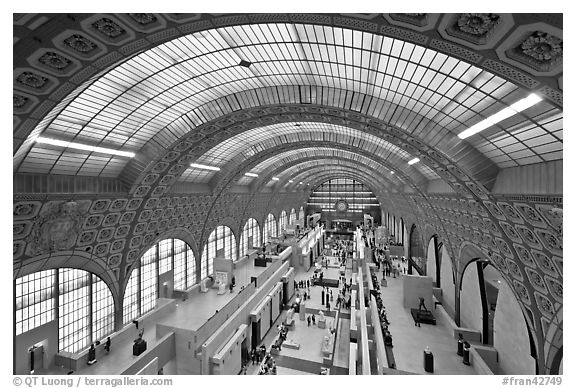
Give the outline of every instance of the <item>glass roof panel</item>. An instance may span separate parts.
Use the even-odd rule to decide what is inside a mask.
[[[350,128],[327,123],[311,122],[292,122],[275,124],[254,129],[235,136],[219,144],[208,151],[195,161],[196,163],[218,167],[222,167],[233,159],[238,163],[237,156],[242,155],[242,161],[256,156],[267,148],[284,146],[288,141],[295,142],[317,141],[345,143],[372,150],[377,156],[396,164],[407,162],[412,156],[398,147],[375,136]],[[179,179],[183,181],[207,182],[217,173],[204,170],[189,168]],[[437,179],[438,175],[423,164],[415,166],[419,172],[429,179]]]
[[[102,145],[127,151],[137,152],[156,135],[170,128],[170,135],[163,138],[167,145],[197,126],[236,110],[266,103],[323,103],[371,113],[389,120],[409,132],[451,131],[456,134],[525,96],[525,91],[493,74],[433,50],[395,39],[343,28],[297,24],[255,24],[219,28],[186,35],[145,51],[122,63],[98,77],[76,96],[65,100],[55,109],[62,110],[48,125],[45,133],[62,140],[87,142],[95,146]],[[489,140],[495,135],[514,136],[509,132],[519,124],[533,125],[551,135],[554,131],[544,127],[540,116],[554,116],[562,128],[562,112],[545,101],[526,111],[514,123],[494,126],[491,130],[468,140],[474,146],[498,147]],[[118,164],[92,157],[88,152],[82,157],[69,160],[63,157],[67,150],[51,150],[62,154],[48,167],[52,171],[97,171],[108,176],[116,176],[122,171]],[[346,89],[376,96],[387,102],[364,107],[360,96],[349,93],[334,93],[326,98],[322,93],[312,96],[297,89],[261,100],[254,91],[266,87],[279,88],[293,85],[307,85]],[[20,166],[20,172],[42,162],[42,146],[35,145]],[[562,156],[555,150],[552,157],[550,149],[562,150],[562,136],[554,136],[554,145],[533,150],[536,154],[530,161],[547,154],[547,158]],[[85,160],[93,160],[98,169],[83,169]],[[216,102],[232,94],[233,106]],[[508,155],[520,165],[527,162],[527,158]],[[248,60],[253,64],[248,68],[238,66],[240,60]]]

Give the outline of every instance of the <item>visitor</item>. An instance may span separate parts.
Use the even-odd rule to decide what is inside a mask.
[[[311,322],[311,317],[309,316],[308,315],[307,320],[308,326],[310,326]]]
[[[105,349],[107,353],[109,353],[111,345],[111,341],[110,337],[107,337],[107,339],[105,345]]]
[[[423,297],[419,297],[419,305],[418,309],[419,313],[423,308],[427,313],[428,311],[428,310],[425,305],[425,301]]]
[[[87,364],[90,365],[91,365],[97,362],[96,359],[96,350],[94,346],[94,344],[91,344],[90,348],[89,348]]]
[[[312,321],[312,324],[315,325],[316,319],[315,321],[315,316],[316,315],[312,314],[312,319],[311,317]]]

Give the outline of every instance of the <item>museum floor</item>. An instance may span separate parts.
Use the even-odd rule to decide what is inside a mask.
[[[423,369],[422,351],[428,345],[434,354],[434,374],[453,375],[476,374],[473,368],[462,363],[462,358],[456,355],[456,342],[453,338],[452,328],[442,314],[436,314],[437,326],[423,324],[419,327],[415,327],[409,309],[402,307],[402,276],[396,277],[387,277],[387,287],[382,287],[382,299],[387,309],[387,314],[391,324],[389,328],[393,336],[393,351],[398,370],[419,374],[427,374]],[[326,330],[314,326],[308,327],[306,321],[295,320],[295,328],[288,332],[288,337],[301,345],[299,350],[283,348],[276,360],[279,374],[319,374],[322,366],[321,341],[330,326],[330,318],[327,318]],[[342,308],[341,313],[341,320],[337,336],[337,344],[330,374],[348,374],[349,342],[344,339],[349,338],[350,324],[350,310]],[[321,307],[321,287],[311,287],[311,298],[306,305],[307,311],[313,312]],[[273,328],[263,340],[268,349],[272,344],[277,333]],[[334,266],[325,271],[325,278],[338,279],[338,268]],[[307,272],[296,273],[296,281],[308,279],[312,273],[313,269]],[[246,374],[258,374],[258,365],[250,365]],[[284,319],[286,312],[282,312],[276,324]],[[347,268],[346,277],[350,278],[351,270]],[[380,281],[384,272],[377,272]],[[338,292],[333,289],[335,299]]]
[[[382,299],[386,307],[394,344],[393,351],[397,369],[409,373],[426,374],[423,367],[422,351],[428,345],[434,354],[434,374],[476,374],[472,367],[464,365],[455,352],[456,343],[452,335],[452,329],[442,314],[436,314],[437,326],[423,324],[419,327],[414,326],[409,310],[402,305],[402,275],[396,278],[388,277],[387,287],[382,287]],[[309,374],[319,374],[322,364],[321,341],[334,324],[334,318],[327,316],[326,329],[321,329],[315,325],[308,327],[307,322],[296,319],[293,329],[288,332],[288,338],[301,345],[299,350],[283,347],[279,355],[275,356],[278,375]],[[204,294],[198,294],[181,304],[175,312],[148,324],[147,330],[153,331],[153,324],[168,321],[175,323],[180,322],[184,325],[200,326],[213,314],[214,310],[227,303],[233,294],[216,295],[216,289]],[[348,374],[350,326],[350,310],[342,308],[340,314],[336,345],[330,374]],[[129,352],[112,352],[100,358],[94,366],[80,368],[77,374],[116,374],[134,358]],[[311,287],[311,298],[305,302],[308,315],[314,313],[318,316],[318,309],[324,309],[321,305],[321,286]],[[268,349],[277,337],[276,325],[284,320],[287,311],[283,311],[263,340]],[[324,277],[330,279],[339,279],[339,270],[333,257],[332,264],[328,269],[324,269]],[[313,267],[307,272],[296,272],[296,281],[309,279],[313,272]],[[64,374],[68,371],[58,368],[42,371],[47,374]],[[247,374],[254,375],[258,373],[258,364],[248,366]],[[169,362],[164,368],[164,373],[169,375],[174,368],[174,362]],[[131,344],[113,343],[113,350],[127,348]],[[249,276],[238,276],[239,286],[248,282]],[[155,335],[148,335],[149,346],[153,346],[156,340]],[[335,306],[338,290],[332,287],[334,300],[330,305]],[[351,267],[346,270],[347,280],[351,275]],[[379,280],[383,277],[383,272],[379,271],[377,275]]]

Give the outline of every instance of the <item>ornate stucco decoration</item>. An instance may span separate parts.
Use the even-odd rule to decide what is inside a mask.
[[[459,16],[456,24],[458,29],[462,32],[468,34],[479,37],[487,35],[492,32],[500,20],[500,16],[495,14],[464,13]]]
[[[84,216],[88,210],[86,205],[78,202],[71,201],[67,202],[53,202],[46,205],[38,217],[36,217],[30,236],[26,240],[28,243],[26,253],[31,256],[56,252],[56,251],[69,249],[74,246],[78,235],[82,227]]]

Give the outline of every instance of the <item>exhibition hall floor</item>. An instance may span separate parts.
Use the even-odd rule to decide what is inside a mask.
[[[433,312],[437,321],[437,325],[422,324],[420,328],[415,326],[409,309],[403,306],[402,274],[395,278],[391,276],[387,277],[387,287],[381,287],[383,303],[386,307],[388,319],[391,323],[389,327],[393,337],[393,352],[398,370],[418,374],[430,374],[424,371],[422,351],[429,346],[434,355],[434,374],[441,375],[477,374],[473,368],[462,363],[462,358],[456,355],[456,341],[453,337],[453,329],[439,311]],[[296,318],[294,328],[288,332],[288,339],[300,344],[300,350],[282,348],[280,355],[275,357],[278,368],[277,374],[319,374],[322,367],[321,343],[323,336],[327,335],[332,319],[327,317],[326,329],[321,329],[316,326],[308,327],[307,322]],[[336,339],[337,342],[330,374],[348,374],[350,319],[350,310],[344,308],[340,310],[340,323]],[[311,299],[306,301],[307,312],[314,312],[318,309],[326,310],[321,304],[321,286],[310,287]],[[268,349],[277,337],[276,325],[283,321],[286,314],[284,310],[263,341]],[[324,269],[324,277],[330,279],[339,279],[339,271],[335,265],[334,257],[328,270]],[[296,273],[296,281],[309,279],[313,272],[313,267],[307,272]],[[258,365],[250,365],[246,374],[258,374]],[[333,307],[339,290],[332,287],[334,299]],[[349,282],[352,270],[348,268],[345,275]],[[376,272],[379,282],[382,278],[383,271]]]
[[[437,326],[423,324],[419,327],[415,327],[409,309],[403,306],[402,274],[396,278],[387,277],[387,287],[381,287],[382,300],[386,308],[394,343],[393,351],[398,371],[426,374],[423,367],[422,354],[425,347],[429,346],[434,355],[434,374],[475,374],[474,368],[463,364],[461,358],[456,355],[456,346],[451,327],[439,310],[432,310],[437,320]],[[301,320],[296,313],[294,326],[288,333],[288,339],[300,344],[300,350],[283,347],[279,355],[275,356],[278,375],[309,374],[320,374],[323,358],[321,351],[321,344],[324,337],[335,324],[333,316],[326,316],[326,328],[322,329],[315,325],[308,326],[307,321]],[[179,301],[176,311],[146,324],[146,336],[149,346],[153,346],[156,340],[154,333],[156,323],[169,322],[173,325],[187,327],[200,327],[214,314],[215,310],[226,304],[237,292],[237,287],[234,293],[218,295],[216,289],[210,289],[208,293],[199,293],[184,302]],[[134,357],[127,349],[131,349],[131,342],[113,341],[111,353],[98,358],[98,362],[90,367],[82,367],[76,374],[117,374],[133,361]],[[348,374],[348,367],[350,336],[350,310],[341,307],[336,343],[330,374]],[[319,309],[327,311],[321,302],[322,286],[310,286],[310,296],[305,305],[307,315],[315,314],[317,319]],[[279,317],[265,337],[263,342],[268,350],[277,336],[276,326],[285,319],[287,311],[282,311]],[[336,258],[330,258],[331,262],[328,269],[323,269],[325,279],[339,279],[340,273]],[[296,281],[310,279],[313,273],[314,267],[305,272],[296,272]],[[67,369],[53,368],[40,372],[46,374],[67,374]],[[335,308],[338,291],[342,286],[341,281],[338,288],[329,288],[333,294],[331,310]],[[250,276],[237,276],[238,288],[246,283]],[[258,365],[248,365],[247,374],[258,374]],[[344,276],[348,282],[352,275],[350,259]],[[165,368],[165,374],[170,374],[172,367],[168,364]],[[384,272],[378,271],[377,276],[380,281]],[[302,296],[306,289],[298,290]],[[166,303],[166,300],[159,299],[159,303]]]
[[[474,367],[463,365],[461,357],[456,354],[457,342],[453,336],[453,329],[440,312],[429,306],[436,319],[436,325],[423,324],[419,327],[415,326],[409,308],[403,307],[403,298],[402,275],[396,278],[390,276],[386,277],[387,281],[387,287],[381,287],[381,295],[383,303],[386,307],[387,315],[390,322],[389,329],[393,338],[393,351],[397,369],[418,374],[428,374],[423,367],[423,351],[428,345],[434,356],[434,374],[447,375],[476,374]],[[383,271],[377,271],[376,274],[380,282],[383,275]]]

